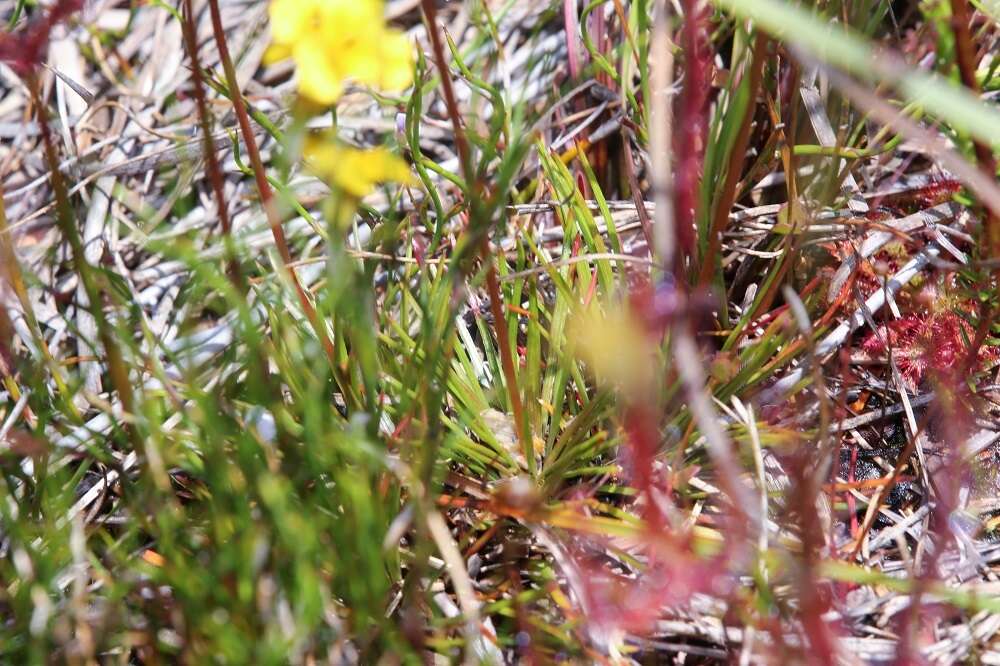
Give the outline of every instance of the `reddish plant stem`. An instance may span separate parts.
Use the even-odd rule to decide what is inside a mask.
[[[276,247],[282,260],[282,269],[287,270],[303,311],[310,322],[322,345],[330,363],[335,372],[337,368],[335,349],[312,303],[293,270],[288,265],[293,263],[272,190],[268,181],[237,78],[234,66],[229,53],[217,0],[209,0],[209,5],[214,37],[230,91],[230,95],[254,174],[256,184],[266,216],[267,216]]]
[[[679,156],[674,174],[674,206],[676,235],[679,251],[676,259],[679,266],[683,266],[684,254],[690,255],[694,250],[695,237],[694,230],[699,186],[702,174],[705,137],[707,128],[705,113],[709,83],[709,68],[710,56],[707,49],[705,24],[707,20],[706,6],[699,0],[681,0],[684,16],[680,40],[685,59],[685,74],[683,94],[679,97],[681,106],[675,126],[678,130],[676,135],[675,154]]]
[[[206,99],[206,92],[199,58],[192,0],[184,0],[183,8],[184,14],[183,30],[185,42],[191,62],[192,82],[203,140],[203,152],[206,162],[206,170],[217,204],[217,210],[224,240],[227,259],[227,273],[231,281],[240,293],[245,294],[249,291],[236,257],[232,256],[231,247],[231,223],[224,191],[224,182],[215,147]]]
[[[515,422],[518,426],[519,434],[519,439],[524,447],[526,459],[534,455],[533,450],[530,444],[531,440],[526,431],[525,416],[519,390],[506,320],[503,309],[497,273],[495,266],[491,260],[487,273],[487,288],[490,299],[490,308],[494,321],[494,326],[500,349],[501,362],[510,399]],[[534,467],[533,462],[529,461],[529,466]],[[485,254],[489,249],[483,249]],[[488,247],[485,240],[483,245]]]
[[[198,52],[197,35],[192,0],[183,0],[184,20],[182,26],[186,46],[191,63],[193,87],[203,139],[203,152],[206,162],[206,172],[215,197],[222,231],[227,276],[237,292],[245,299],[250,290],[248,282],[240,266],[232,236],[232,225],[225,196],[223,172],[216,153],[209,113],[205,86]],[[257,367],[255,371],[273,399],[272,409],[276,414],[282,402],[280,387],[272,379],[267,358],[259,347],[250,351]],[[279,440],[284,441],[285,433],[279,429]]]
[[[421,6],[426,18],[428,30],[437,69],[441,78],[443,95],[448,113],[453,127],[454,139],[459,160],[464,172],[467,187],[473,187],[474,174],[469,145],[462,126],[461,118],[442,41],[438,27],[438,20],[434,0],[421,0]]]
[[[797,573],[803,632],[808,643],[812,657],[811,663],[829,665],[835,664],[835,642],[831,630],[823,616],[831,609],[824,593],[828,587],[821,579],[818,567],[824,546],[824,538],[815,517],[817,495],[812,480],[813,476],[806,467],[806,461],[804,457],[799,463],[802,467],[793,491],[790,503],[794,507],[801,534],[802,552]]]
[[[976,75],[975,50],[970,30],[971,18],[967,0],[951,0],[952,24],[955,40],[956,58],[960,76],[964,86],[979,97],[981,91]],[[979,351],[987,336],[997,309],[991,304],[986,304],[981,308],[980,321],[975,338],[963,365],[963,369],[967,372],[975,365]],[[984,229],[987,252],[991,259],[1000,257],[1000,210],[987,204]],[[979,168],[990,179],[996,179],[997,165],[990,146],[979,140],[974,140],[973,144]],[[994,269],[993,274],[995,278],[1000,277],[1000,271]]]
[[[564,30],[566,36],[567,46],[569,75],[571,80],[576,82],[580,75],[582,68],[579,44],[579,34],[580,28],[577,13],[577,2],[574,0],[563,0]]]
[[[515,366],[513,358],[495,263],[489,248],[488,238],[484,234],[480,247],[480,253],[487,270],[487,287],[505,381],[520,441],[529,465],[533,468],[533,448],[518,386]],[[476,179],[468,141],[465,135],[439,29],[434,0],[421,0],[421,6],[424,12],[436,65],[440,77],[447,110],[453,127],[455,145],[464,174],[467,197],[479,197],[482,193],[481,183]]]
[[[631,482],[638,491],[646,496],[646,502],[642,508],[642,518],[649,524],[649,529],[662,530],[669,528],[669,524],[654,496],[655,491],[654,462],[660,443],[658,415],[653,405],[637,402],[626,407],[623,422],[624,429],[627,435],[631,457]]]
[[[624,127],[621,132],[624,155],[624,168],[631,192],[631,196],[636,209],[643,234],[649,247],[654,248],[655,238],[652,222],[648,213],[638,178],[635,172],[631,142],[632,138],[630,132]]]
[[[964,86],[977,96],[982,93],[976,76],[975,50],[970,30],[971,17],[967,0],[951,0],[952,26],[955,38],[956,58],[960,76]],[[1000,256],[1000,211],[988,206],[986,233],[990,256]],[[978,164],[981,170],[991,179],[996,179],[996,163],[990,146],[981,140],[974,140],[973,144]]]

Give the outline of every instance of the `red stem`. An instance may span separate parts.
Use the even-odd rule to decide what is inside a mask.
[[[183,29],[185,42],[192,65],[192,80],[194,92],[203,139],[203,152],[206,162],[206,170],[217,204],[217,211],[226,245],[227,263],[227,272],[236,289],[246,295],[248,287],[243,277],[238,261],[231,253],[229,245],[231,238],[231,223],[224,191],[224,182],[220,165],[216,153],[215,143],[212,136],[203,78],[198,53],[197,41],[192,0],[184,0],[184,16]]]
[[[209,0],[209,5],[214,37],[226,77],[237,120],[245,143],[263,208],[268,219],[275,244],[283,263],[282,267],[288,271],[301,306],[322,344],[332,368],[336,371],[336,354],[335,349],[313,305],[293,270],[288,267],[292,259],[274,199],[273,192],[267,180],[265,171],[231,58],[229,53],[217,0]]]
[[[533,448],[519,391],[516,374],[495,264],[489,249],[488,237],[484,236],[480,248],[481,257],[487,265],[487,287],[505,381],[520,441],[530,468],[533,468]],[[475,175],[468,142],[462,126],[460,113],[454,91],[441,37],[439,33],[435,0],[422,0],[421,5],[425,15],[437,69],[441,78],[443,95],[453,128],[456,148],[465,177],[466,195],[472,194],[476,197],[481,190],[480,184],[474,181]]]
[[[971,17],[966,0],[951,0],[952,26],[955,38],[956,58],[960,75],[963,85],[978,97],[981,92],[976,75],[975,51],[970,30]],[[988,205],[984,229],[986,251],[990,258],[1000,258],[1000,211]],[[966,370],[973,367],[978,356],[979,350],[984,342],[996,309],[992,304],[986,304],[980,311],[980,322],[976,337],[963,365]],[[990,179],[996,179],[997,165],[990,146],[979,140],[974,140],[973,144],[979,168]],[[994,278],[1000,278],[1000,271],[994,269]]]
[[[685,77],[683,94],[679,97],[681,106],[678,116],[675,152],[679,157],[674,176],[675,219],[676,235],[679,251],[677,257],[678,266],[683,266],[684,255],[693,253],[695,239],[693,226],[696,218],[697,196],[703,170],[703,152],[706,129],[706,119],[705,108],[708,97],[710,57],[706,42],[706,30],[704,25],[707,21],[706,9],[700,0],[682,0],[684,19],[680,39],[685,59]]]

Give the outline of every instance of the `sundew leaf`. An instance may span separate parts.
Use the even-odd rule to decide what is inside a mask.
[[[940,77],[913,69],[892,53],[879,51],[857,33],[820,16],[779,0],[713,0],[714,4],[743,19],[752,20],[776,38],[792,44],[826,63],[845,70],[870,82],[891,83],[907,101],[918,105],[942,120],[984,142],[996,146],[1000,143],[1000,111],[977,98],[973,93]]]

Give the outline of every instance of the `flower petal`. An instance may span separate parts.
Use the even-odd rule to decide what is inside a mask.
[[[383,15],[384,8],[381,0],[272,0],[269,10],[273,43],[265,55],[265,63],[270,64],[292,56],[297,67],[300,93],[314,101],[324,105],[335,103],[342,93],[345,81],[351,79],[370,86],[396,91],[403,90],[412,83],[412,45],[404,33],[386,28]]]
[[[383,89],[393,91],[400,91],[410,86],[413,80],[413,50],[409,39],[404,33],[389,29],[382,37],[380,46],[381,56],[381,66],[380,79],[376,84]]]
[[[341,70],[337,66],[336,60],[332,59],[316,38],[307,38],[300,41],[293,48],[293,55],[296,62],[300,91],[303,95],[320,104],[327,105],[334,103],[342,95],[344,77]]]
[[[307,137],[304,148],[304,155],[313,173],[350,196],[360,198],[368,194],[377,183],[394,182],[409,184],[414,182],[410,169],[406,162],[384,147],[378,147],[368,150],[361,150],[341,145],[331,134]]]
[[[292,57],[292,49],[286,44],[275,42],[268,46],[263,56],[262,60],[265,65],[271,65],[282,61]]]

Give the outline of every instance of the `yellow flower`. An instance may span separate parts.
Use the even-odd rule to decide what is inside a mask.
[[[412,83],[412,48],[405,34],[384,25],[382,0],[272,0],[269,11],[271,21],[272,43],[264,57],[265,63],[270,64],[289,58],[295,60],[300,93],[317,103],[326,105],[334,103],[342,94],[345,81],[351,80],[385,90],[400,91]]]
[[[369,193],[377,183],[396,182],[410,185],[413,181],[408,164],[383,146],[367,150],[361,150],[345,146],[328,134],[307,137],[304,148],[304,156],[312,171],[331,185],[356,198],[360,198]]]

